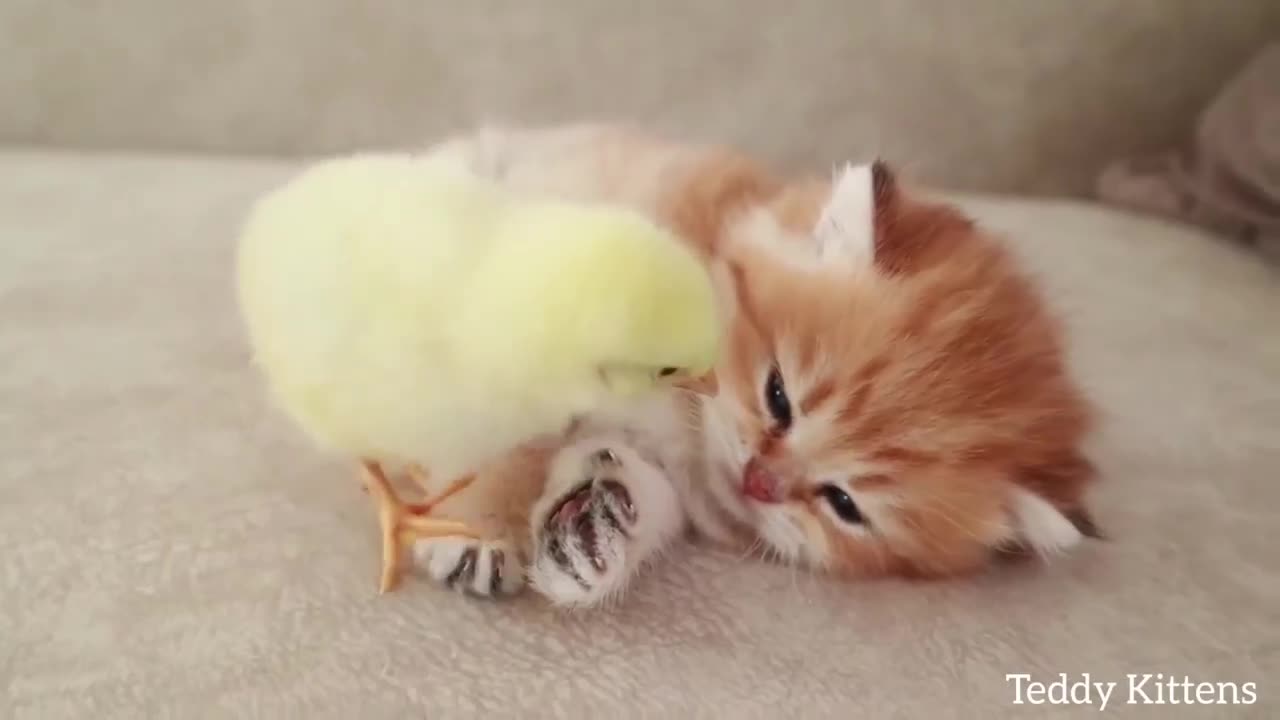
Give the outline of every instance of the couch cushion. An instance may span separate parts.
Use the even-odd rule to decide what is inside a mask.
[[[780,162],[808,165],[878,153],[939,183],[983,190],[1090,191],[1096,174],[1108,161],[1183,143],[1193,116],[1259,45],[1278,36],[1280,4],[1273,0],[1232,0],[1229,12],[1206,0],[1003,2],[938,3],[925,0],[809,0],[780,7],[776,0],[701,0],[697,2],[458,2],[454,0],[263,0],[87,2],[9,0],[0,4],[0,142],[273,154],[330,152],[381,144],[409,145],[477,122],[554,123],[584,118],[635,121],[741,145]]]
[[[969,582],[845,584],[694,548],[651,572],[616,608],[560,615],[528,596],[502,603],[470,601],[417,580],[386,597],[375,594],[378,542],[372,511],[348,467],[319,457],[265,405],[243,347],[232,292],[232,242],[248,201],[294,168],[263,161],[12,152],[0,154],[0,662],[0,683],[14,717],[306,716],[331,717],[596,715],[621,710],[628,716],[886,716],[1020,716],[1006,672],[1052,680],[1061,672],[1125,683],[1125,673],[1164,672],[1199,680],[1245,682],[1280,677],[1280,556],[1274,551],[1280,458],[1280,287],[1265,266],[1197,232],[1078,204],[968,197],[961,200],[988,225],[1010,234],[1071,321],[1079,371],[1107,417],[1095,451],[1106,477],[1098,492],[1099,519],[1113,538],[1041,568],[1007,569]]]

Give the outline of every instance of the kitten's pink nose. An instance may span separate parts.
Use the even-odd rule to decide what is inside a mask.
[[[781,502],[781,485],[779,477],[769,470],[759,458],[753,457],[747,464],[743,472],[743,491],[746,496],[764,503],[776,503]]]

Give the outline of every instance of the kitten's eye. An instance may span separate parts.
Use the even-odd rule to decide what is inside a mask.
[[[665,367],[660,369],[658,375],[660,377],[668,377],[677,373],[679,369],[675,367]]]
[[[787,396],[780,372],[776,366],[769,373],[764,390],[764,399],[769,412],[781,430],[787,430],[792,425],[792,414],[791,405]]]
[[[863,516],[854,500],[842,489],[833,485],[825,485],[818,491],[840,519],[851,524],[864,524]]]

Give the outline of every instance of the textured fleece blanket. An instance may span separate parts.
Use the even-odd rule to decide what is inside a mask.
[[[1098,518],[1112,537],[1044,567],[1024,566],[957,583],[841,583],[685,545],[639,582],[620,604],[594,612],[557,614],[530,596],[497,603],[471,601],[412,578],[396,594],[377,596],[378,535],[372,513],[349,468],[324,461],[266,404],[245,350],[231,290],[234,232],[251,200],[296,167],[226,159],[0,152],[0,719],[9,720],[528,718],[911,718],[1043,718],[1007,676],[1125,683],[1127,674],[1174,674],[1180,680],[1260,683],[1258,704],[1238,707],[1126,706],[1114,695],[1108,707],[1060,707],[1052,717],[1280,718],[1280,554],[1276,552],[1280,456],[1280,287],[1263,264],[1194,230],[1076,203],[965,198],[979,219],[1012,238],[1070,322],[1079,372],[1107,419],[1093,452],[1105,474],[1097,498]]]

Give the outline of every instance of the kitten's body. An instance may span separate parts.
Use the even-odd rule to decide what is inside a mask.
[[[679,145],[623,128],[584,125],[542,130],[486,131],[442,143],[429,152],[453,154],[477,171],[525,191],[589,202],[618,203],[646,212],[700,250],[721,283],[730,332],[717,397],[706,401],[676,393],[651,398],[632,408],[586,418],[562,447],[519,453],[483,473],[479,483],[440,512],[485,526],[493,538],[485,543],[439,539],[419,545],[417,556],[433,577],[483,594],[516,589],[525,571],[534,587],[558,605],[590,605],[622,590],[636,569],[687,527],[721,544],[759,544],[782,559],[851,575],[945,575],[980,569],[997,548],[1021,544],[1043,552],[1064,548],[1080,539],[1084,489],[1093,472],[1077,447],[1088,427],[1088,409],[1067,376],[1055,326],[1006,253],[956,212],[906,197],[884,167],[849,169],[835,182],[785,183],[730,149]]]

